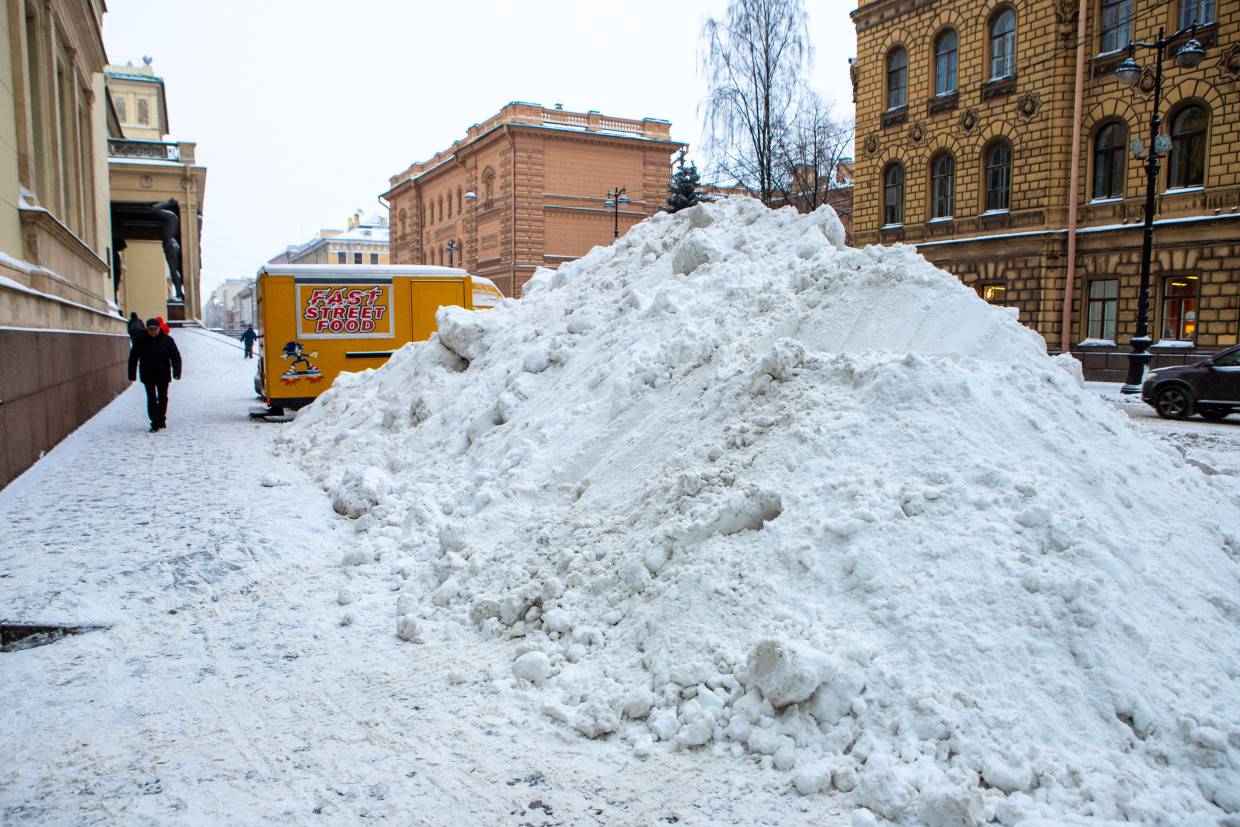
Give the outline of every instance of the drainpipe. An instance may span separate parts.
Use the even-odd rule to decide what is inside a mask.
[[[1073,123],[1070,168],[1070,181],[1067,234],[1068,238],[1067,269],[1064,291],[1061,329],[1061,352],[1070,352],[1071,345],[1076,268],[1080,160],[1083,119],[1082,112],[1086,57],[1086,25],[1089,0],[1079,0]]]

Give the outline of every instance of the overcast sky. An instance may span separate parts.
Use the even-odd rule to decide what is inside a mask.
[[[303,242],[322,227],[341,227],[353,209],[377,212],[388,177],[444,148],[513,99],[625,117],[660,117],[672,121],[672,137],[690,143],[690,158],[700,136],[699,104],[706,90],[698,68],[698,35],[705,16],[722,14],[726,0],[624,0],[614,3],[568,0],[462,0],[435,3],[404,0],[109,0],[103,35],[110,61],[121,64],[153,56],[153,68],[166,82],[171,132],[175,139],[198,142],[197,160],[208,167],[204,215],[202,295],[228,277],[248,276],[287,245]],[[811,34],[816,53],[812,85],[846,115],[852,112],[847,60],[856,51],[850,0],[808,0]]]

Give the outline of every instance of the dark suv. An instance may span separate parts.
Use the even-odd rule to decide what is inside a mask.
[[[1196,413],[1209,420],[1221,420],[1230,413],[1240,410],[1240,345],[1218,353],[1198,363],[1150,371],[1142,386],[1142,400],[1153,407],[1162,418],[1183,419]]]

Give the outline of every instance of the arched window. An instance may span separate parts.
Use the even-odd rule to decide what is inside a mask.
[[[892,162],[884,172],[884,225],[899,225],[903,224],[904,188],[904,166],[898,162]]]
[[[1005,8],[993,18],[990,28],[990,59],[992,80],[1010,77],[1015,73],[1016,33],[1016,14],[1011,8]]]
[[[1124,192],[1125,158],[1127,139],[1127,128],[1122,122],[1112,121],[1103,125],[1097,132],[1094,140],[1093,163],[1093,181],[1092,198],[1099,199],[1122,197]]]
[[[1199,187],[1205,183],[1206,142],[1209,123],[1209,115],[1203,106],[1194,104],[1184,107],[1171,120],[1172,147],[1168,169],[1168,189]]]
[[[906,50],[902,47],[897,47],[890,52],[887,59],[887,109],[896,109],[907,105],[908,55]]]
[[[1101,0],[1100,53],[1107,53],[1119,51],[1127,47],[1132,41],[1133,0]]]
[[[1011,173],[1012,165],[1012,147],[1006,140],[1001,140],[990,146],[985,155],[986,211],[1004,211],[1010,208]]]
[[[957,91],[958,85],[958,37],[955,29],[949,29],[942,32],[935,41],[935,95],[948,95]]]
[[[457,210],[458,214],[463,212],[463,192],[462,188],[458,187],[457,192]]]
[[[1205,25],[1214,23],[1216,19],[1215,0],[1180,0],[1180,7],[1179,22],[1180,28],[1185,28],[1194,24]]]
[[[956,165],[954,156],[949,152],[944,151],[934,156],[931,162],[931,210],[932,218],[939,219],[952,217],[954,213],[954,184]]]

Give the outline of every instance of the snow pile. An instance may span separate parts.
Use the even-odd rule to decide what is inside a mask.
[[[393,611],[400,636],[429,645],[481,633],[509,651],[513,686],[538,698],[543,712],[590,737],[620,737],[641,756],[657,749],[730,750],[785,770],[799,793],[841,790],[881,819],[933,827],[1073,818],[1184,824],[1235,823],[1240,805],[1240,501],[1084,390],[1074,362],[1047,358],[1042,339],[907,248],[844,249],[840,224],[828,207],[807,217],[733,200],[647,220],[614,245],[530,281],[525,298],[483,313],[442,309],[438,338],[400,350],[382,370],[343,376],[290,429],[284,441],[321,480],[341,513],[356,518],[361,548],[344,559],[354,583],[373,584],[372,610]]]

